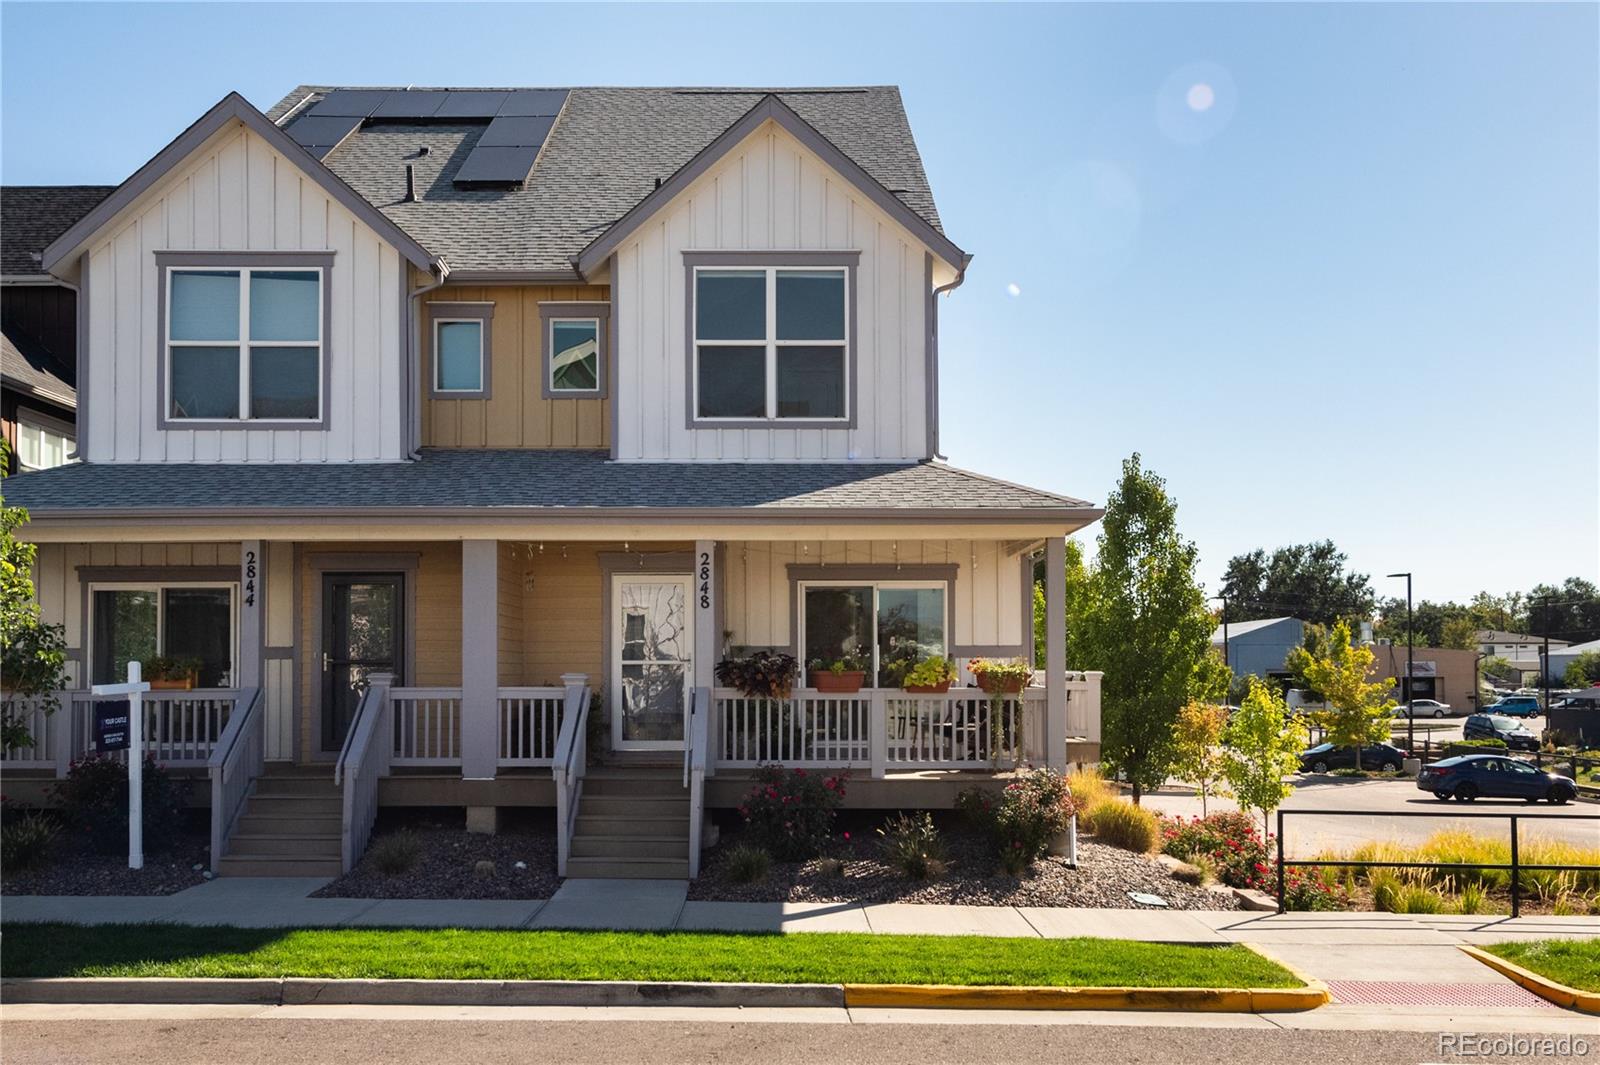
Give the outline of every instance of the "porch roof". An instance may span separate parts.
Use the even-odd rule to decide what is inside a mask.
[[[167,515],[172,518],[269,514],[427,515],[457,513],[529,514],[537,517],[768,514],[774,517],[963,515],[969,520],[1024,517],[1087,524],[1102,513],[1086,501],[1033,489],[939,463],[613,463],[602,450],[425,449],[414,462],[298,464],[183,463],[135,464],[80,463],[14,476],[5,483],[6,502],[28,507],[34,519]]]

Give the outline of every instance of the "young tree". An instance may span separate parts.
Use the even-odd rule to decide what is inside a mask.
[[[1352,644],[1349,624],[1342,621],[1335,625],[1329,636],[1324,654],[1312,656],[1303,666],[1308,682],[1326,699],[1327,709],[1316,714],[1318,724],[1324,729],[1328,740],[1337,745],[1355,747],[1357,769],[1361,769],[1360,750],[1368,743],[1386,741],[1389,737],[1395,701],[1386,696],[1391,687],[1387,682],[1371,683],[1367,679],[1372,670],[1375,655],[1369,648]]]
[[[1223,733],[1228,721],[1228,711],[1226,706],[1191,699],[1179,712],[1174,728],[1174,772],[1180,779],[1195,784],[1202,801],[1202,817],[1208,814],[1208,795],[1223,793],[1220,786],[1225,778],[1226,756],[1220,746]]]
[[[36,707],[50,714],[59,706],[56,692],[66,687],[64,631],[61,626],[42,623],[31,577],[36,555],[35,545],[18,539],[15,531],[28,520],[26,509],[7,505],[0,498],[0,676],[5,680],[0,699],[0,749],[31,746],[33,741],[27,723],[28,713]],[[0,441],[0,479],[9,465],[9,448]]]
[[[1102,670],[1103,760],[1132,784],[1134,802],[1169,776],[1174,754],[1173,726],[1179,710],[1190,698],[1196,670],[1208,652],[1211,622],[1204,608],[1204,596],[1194,577],[1196,547],[1177,533],[1174,504],[1159,477],[1143,469],[1137,453],[1124,462],[1121,480],[1109,497],[1094,563],[1088,568],[1079,594],[1069,594],[1068,659],[1070,668]]]
[[[1304,745],[1304,732],[1299,723],[1291,718],[1282,696],[1269,685],[1251,676],[1247,695],[1224,729],[1223,740],[1227,749],[1223,775],[1242,807],[1261,811],[1265,835],[1270,815],[1294,790],[1283,778],[1298,770],[1298,756]]]

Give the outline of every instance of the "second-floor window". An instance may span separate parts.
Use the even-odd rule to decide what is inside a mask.
[[[165,278],[166,408],[163,414],[168,423],[218,421],[241,422],[312,422],[323,417],[325,267],[278,267],[198,268],[167,266]]]
[[[841,267],[816,268],[774,266],[749,268],[693,268],[694,417],[698,422],[799,421],[846,421],[849,408],[849,272]]]

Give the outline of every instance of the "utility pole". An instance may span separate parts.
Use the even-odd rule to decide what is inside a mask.
[[[1407,584],[1407,669],[1404,683],[1405,687],[1407,714],[1407,752],[1410,757],[1414,744],[1414,714],[1413,699],[1414,657],[1412,613],[1412,572],[1388,574],[1390,578],[1405,577]]]

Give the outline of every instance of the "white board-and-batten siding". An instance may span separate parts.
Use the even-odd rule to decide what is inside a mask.
[[[396,250],[264,140],[238,125],[218,134],[130,208],[109,234],[89,248],[87,364],[80,387],[85,397],[80,416],[87,423],[87,458],[97,462],[294,462],[403,460],[404,456],[402,274],[405,264]],[[328,361],[327,428],[160,429],[157,423],[164,341],[159,335],[157,251],[263,252],[282,251],[333,252],[330,286],[331,330],[322,356]]]
[[[754,132],[645,223],[616,251],[617,408],[616,455],[620,460],[737,461],[915,460],[929,457],[926,410],[926,249],[919,241],[783,129],[770,121]],[[860,252],[854,297],[856,309],[855,427],[688,428],[688,389],[693,366],[686,338],[686,277],[684,251],[787,251],[831,250]]]

